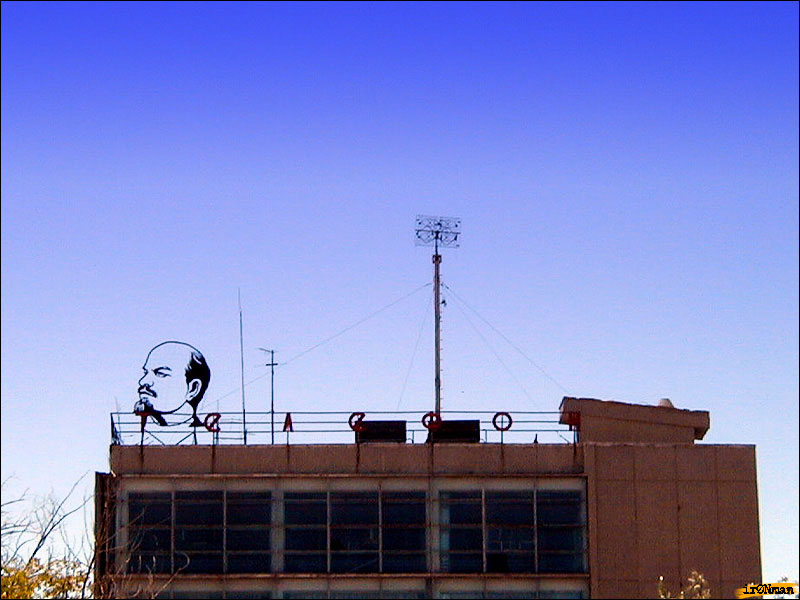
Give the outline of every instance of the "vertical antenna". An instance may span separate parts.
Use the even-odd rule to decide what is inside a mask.
[[[243,324],[241,300],[241,291],[239,287],[238,292],[239,322],[240,328],[240,346],[241,368],[242,411],[243,419],[243,439],[245,446],[247,443],[246,413],[245,402],[244,366],[243,345]]]
[[[440,415],[441,407],[441,397],[440,338],[441,305],[440,294],[440,265],[443,257],[439,254],[439,244],[443,247],[458,248],[461,229],[461,219],[456,217],[442,217],[418,215],[416,219],[416,246],[434,246],[433,262],[434,266],[434,305],[435,327],[435,413]]]
[[[271,355],[270,362],[265,365],[271,368],[271,388],[270,404],[271,426],[271,443],[274,444],[274,368],[277,364],[274,359],[275,350],[268,350],[264,348],[258,348],[260,350]]]

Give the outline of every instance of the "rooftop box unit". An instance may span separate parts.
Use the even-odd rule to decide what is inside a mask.
[[[480,440],[480,420],[454,420],[446,421],[442,420],[438,428],[429,431],[427,442],[436,443],[478,443]]]
[[[394,442],[405,443],[406,439],[406,421],[359,421],[361,431],[356,430],[355,435],[356,443],[369,442]]]

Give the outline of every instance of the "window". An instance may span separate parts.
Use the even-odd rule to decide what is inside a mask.
[[[250,573],[270,571],[270,538],[271,500],[269,492],[177,491],[173,493],[130,493],[128,501],[129,516],[128,543],[130,558],[127,570],[131,573]]]
[[[581,573],[586,571],[585,528],[585,508],[582,492],[577,490],[533,490],[527,491],[494,491],[444,492],[440,493],[440,562],[442,571],[453,573]]]
[[[331,493],[330,498],[331,517],[330,524],[330,573],[362,573],[379,571],[378,506],[378,492],[368,492],[366,493]]]
[[[424,572],[426,568],[426,508],[424,492],[383,492],[381,499],[382,537],[382,571],[388,573],[405,573]]]
[[[581,493],[577,491],[541,490],[537,493],[538,559],[538,572],[569,573],[582,572],[586,571],[585,548],[585,513]]]
[[[426,554],[426,509],[425,492],[332,492],[328,493],[286,493],[284,499],[285,545],[284,572],[378,573],[425,572],[427,567]]]
[[[327,493],[285,493],[284,500],[285,548],[284,561],[284,572],[327,572],[327,552],[328,548],[327,529]]]
[[[487,492],[485,497],[486,507],[487,555],[487,572],[513,572],[520,573],[535,571],[535,526],[533,492]]]
[[[454,573],[483,572],[483,558],[482,505],[481,492],[443,492],[440,497],[441,505],[441,526],[440,535],[442,571]]]
[[[171,529],[172,519],[172,502],[170,493],[141,493],[129,495],[129,516],[128,547],[130,551],[127,571],[131,573],[167,573],[171,571],[172,535]]]
[[[226,531],[227,573],[266,573],[271,571],[270,539],[271,507],[270,494],[263,492],[228,492],[226,507]]]

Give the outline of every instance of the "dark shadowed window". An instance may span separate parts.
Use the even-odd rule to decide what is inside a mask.
[[[486,507],[487,559],[486,561],[487,572],[507,572],[522,573],[535,571],[535,522],[533,492],[487,492],[485,497]]]
[[[130,553],[126,571],[130,573],[169,573],[171,569],[172,537],[172,504],[171,493],[140,493],[130,494],[128,509],[128,546]]]
[[[481,492],[443,492],[440,497],[440,529],[441,567],[443,571],[454,573],[483,572],[483,558],[482,503]]]
[[[130,558],[127,571],[133,573],[267,573],[271,571],[270,547],[271,498],[268,492],[177,491],[173,493],[131,493],[128,497]]]
[[[381,499],[382,535],[382,571],[389,573],[416,573],[426,571],[426,508],[424,492],[383,492]]]
[[[379,571],[378,500],[377,492],[359,492],[355,493],[330,493],[331,520],[330,527],[331,573],[359,573]]]
[[[573,573],[586,571],[585,548],[585,509],[581,493],[577,491],[555,490],[539,490],[537,494],[538,558],[538,571],[545,573]]]
[[[327,572],[327,553],[328,549],[327,532],[328,517],[327,512],[327,493],[285,493],[284,498],[284,515],[285,537],[284,572]]]

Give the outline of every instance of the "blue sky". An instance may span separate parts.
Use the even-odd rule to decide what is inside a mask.
[[[462,247],[444,254],[444,281],[573,395],[651,404],[669,396],[678,407],[710,410],[712,422],[706,442],[757,444],[765,580],[798,575],[798,18],[797,3],[508,4],[2,3],[2,473],[22,489],[63,492],[86,471],[107,470],[108,412],[132,407],[144,357],[151,347],[167,338],[188,341],[205,352],[213,372],[207,401],[236,411],[239,385],[238,288],[243,295],[246,380],[265,373],[257,346],[276,348],[279,360],[291,357],[425,283],[430,277],[430,251],[412,244],[415,214],[451,215],[463,218]],[[425,290],[278,371],[276,390],[280,410],[429,409],[433,393],[430,294]],[[555,411],[564,392],[489,331],[483,333],[514,374],[512,378],[451,301],[444,313],[444,406]],[[265,406],[268,378],[246,387],[252,410]],[[426,317],[421,347],[413,354],[420,324]]]

